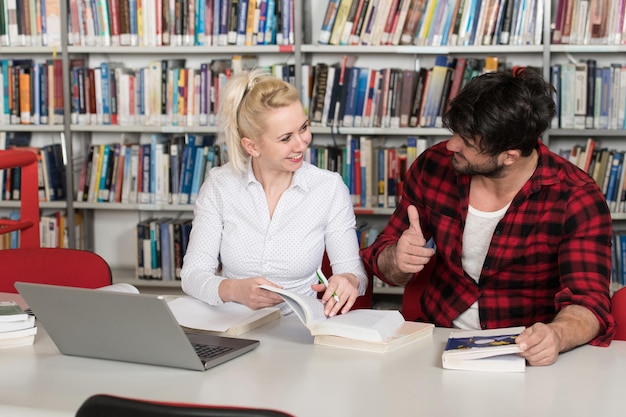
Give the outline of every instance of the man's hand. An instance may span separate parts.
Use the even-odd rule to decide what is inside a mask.
[[[407,212],[409,221],[409,228],[404,231],[396,245],[396,252],[395,256],[398,269],[402,272],[412,274],[421,271],[434,254],[434,250],[425,247],[426,241],[423,235],[419,221],[419,214],[416,207],[412,205],[407,208]]]
[[[387,280],[396,285],[404,285],[412,278],[414,274],[422,270],[435,253],[435,250],[426,246],[426,241],[423,235],[419,221],[419,214],[417,208],[412,205],[407,208],[407,213],[409,221],[409,226],[403,233],[396,244],[386,247],[381,253],[378,258],[378,266]]]
[[[516,338],[516,342],[523,351],[520,355],[526,359],[530,365],[539,366],[543,366],[550,365],[556,362],[560,351],[560,337],[556,331],[543,323],[537,323],[532,326],[527,328]]]
[[[555,363],[559,354],[589,342],[599,334],[600,326],[596,317],[587,307],[572,304],[567,306],[560,311],[552,322],[548,324],[537,323],[527,328],[517,337],[516,342],[523,351],[520,355],[524,357],[530,365],[543,366]]]

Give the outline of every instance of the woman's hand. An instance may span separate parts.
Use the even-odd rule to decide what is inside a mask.
[[[274,306],[283,302],[283,299],[277,294],[258,287],[263,284],[278,287],[279,286],[262,277],[254,277],[242,279],[226,279],[221,282],[218,290],[220,298],[225,302],[233,301],[245,305],[254,310]]]
[[[359,282],[356,276],[348,273],[332,275],[328,280],[329,284],[327,289],[323,283],[315,284],[310,287],[317,292],[324,292],[321,300],[325,305],[324,311],[327,316],[331,317],[340,313],[343,314],[347,313],[354,304],[358,296],[358,288]],[[334,298],[335,293],[339,301]]]

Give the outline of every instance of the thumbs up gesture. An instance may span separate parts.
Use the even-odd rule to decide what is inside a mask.
[[[412,205],[407,208],[407,212],[409,220],[409,227],[403,233],[399,239],[396,246],[396,255],[395,253],[397,267],[404,273],[415,273],[421,271],[435,253],[435,250],[426,246],[426,242],[421,229],[418,210]]]

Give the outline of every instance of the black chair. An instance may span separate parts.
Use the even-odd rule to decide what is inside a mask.
[[[120,397],[103,394],[98,394],[90,397],[82,404],[76,413],[76,417],[253,417],[294,417],[293,415],[277,410],[219,405],[211,405],[180,403],[161,402],[155,401]]]

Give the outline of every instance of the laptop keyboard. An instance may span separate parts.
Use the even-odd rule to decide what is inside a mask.
[[[221,354],[229,351],[233,349],[232,347],[220,346],[200,344],[191,343],[199,357],[204,358],[211,358],[217,356]]]

